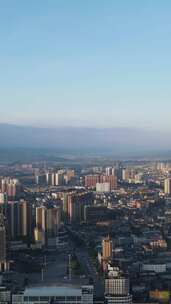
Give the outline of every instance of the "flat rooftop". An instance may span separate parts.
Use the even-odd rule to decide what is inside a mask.
[[[63,296],[61,297],[68,296],[81,296],[82,294],[82,286],[75,286],[71,285],[62,286],[58,285],[60,286],[39,286],[26,288],[26,289],[24,292],[24,296],[33,296],[37,297],[42,296],[53,296],[51,297],[60,296],[58,297]],[[83,286],[84,287],[90,287],[94,288],[91,286]]]

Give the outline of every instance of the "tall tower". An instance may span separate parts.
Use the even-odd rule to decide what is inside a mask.
[[[20,233],[22,237],[28,237],[28,239],[31,238],[32,234],[32,208],[30,204],[24,200],[20,200],[19,206],[20,208]]]
[[[35,240],[41,242],[41,243],[44,247],[46,240],[45,236],[46,228],[46,208],[43,206],[39,207],[37,207],[36,210],[36,221],[35,236]]]
[[[7,207],[7,203],[8,201],[7,194],[5,193],[1,193],[0,191],[0,213],[3,213],[6,218]]]
[[[106,260],[111,259],[112,257],[113,243],[110,237],[109,236],[105,238],[102,241],[102,251],[103,259]]]
[[[7,209],[7,213],[8,231],[8,235],[10,240],[15,240],[19,238],[27,237],[27,238],[30,242],[32,235],[32,206],[28,202],[24,200],[20,200],[19,202],[17,201],[8,202]]]
[[[53,207],[55,208],[50,208],[46,210],[46,228],[47,236],[50,237],[56,237],[57,235],[58,230],[60,226],[61,216],[61,211],[60,207]]]
[[[168,195],[170,195],[171,193],[171,178],[167,178],[166,180],[165,178],[164,185],[164,193]]]
[[[130,288],[129,279],[123,272],[122,273],[118,267],[113,267],[109,266],[108,268],[108,272],[107,276],[105,280],[105,303],[110,304],[118,304],[122,303],[127,304],[131,304],[132,302],[132,297],[130,294]]]
[[[6,230],[4,221],[4,217],[3,214],[0,214],[0,272],[6,271],[8,269],[7,264],[6,247],[7,243],[6,245]]]
[[[20,215],[19,202],[15,201],[10,201],[12,202],[8,202],[7,209],[7,216],[8,230],[8,234],[9,240],[16,240],[19,236],[20,238]]]

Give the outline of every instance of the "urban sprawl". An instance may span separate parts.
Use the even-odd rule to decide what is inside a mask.
[[[171,297],[171,161],[151,161],[137,160],[135,161],[115,161],[109,165],[89,163],[85,165],[60,165],[53,162],[44,162],[1,164],[0,169],[0,304],[90,304],[94,303],[119,304],[144,303],[170,303]]]

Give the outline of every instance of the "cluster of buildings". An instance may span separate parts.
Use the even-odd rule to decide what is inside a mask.
[[[44,184],[51,186],[61,186],[69,184],[72,180],[74,180],[75,175],[75,171],[71,169],[66,170],[62,169],[60,170],[54,170],[46,172],[38,173],[36,171],[35,176],[35,181],[37,185],[40,184]]]
[[[63,200],[63,213],[65,218],[67,222],[71,224],[74,223],[79,223],[84,222],[84,217],[85,219],[84,213],[85,215],[85,210],[86,206],[91,206],[93,203],[93,196],[92,192],[86,191],[81,191],[64,192],[62,200]]]
[[[60,207],[56,207],[48,208],[44,206],[39,206],[41,207],[36,207],[36,212],[35,225],[36,223],[34,230],[34,238],[36,243],[40,244],[41,247],[53,245],[55,246],[56,242],[57,235],[61,225],[61,211]]]
[[[18,200],[20,201],[7,201],[2,205],[1,203],[1,228],[2,232],[7,236],[0,239],[0,247],[3,252],[9,251],[14,251],[26,248],[41,248],[46,246],[50,246],[54,241],[54,247],[57,235],[61,225],[61,208],[58,206],[45,206],[42,204],[41,206],[32,204],[30,202],[23,199]],[[4,239],[8,241],[4,243]]]
[[[43,281],[39,286],[31,286],[27,284],[23,288],[11,290],[1,282],[1,274],[0,278],[0,303],[7,304],[11,303],[18,304],[22,303],[43,304],[55,303],[82,304],[90,304],[94,302],[110,304],[155,303],[169,303],[171,296],[171,209],[171,162],[141,162],[131,162],[117,163],[113,166],[84,166],[71,169],[55,169],[51,166],[47,169],[28,166],[19,167],[26,173],[21,179],[25,181],[21,187],[20,178],[2,177],[0,181],[0,274],[8,273],[10,269],[11,261],[15,263],[15,258],[21,253],[24,261],[29,251],[29,257],[42,253],[54,251],[56,255],[65,251],[60,242],[66,243],[66,234],[70,242],[66,253],[70,255],[79,256],[80,248],[86,250],[91,257],[82,256],[80,261],[86,264],[88,269],[84,274],[88,282],[84,284],[73,284],[72,280],[67,284],[56,282],[46,286]],[[95,296],[99,282],[103,284],[102,297],[97,300]],[[89,264],[93,258],[93,267]],[[82,242],[75,242],[74,235],[77,240]],[[100,279],[96,281],[98,275]]]
[[[9,198],[13,198],[20,192],[21,188],[21,186],[18,179],[14,178],[6,177],[1,177],[0,180],[0,190],[2,194],[7,194]],[[3,201],[3,195],[1,195],[0,198],[0,203],[4,202]]]
[[[88,188],[96,188],[96,191],[99,192],[109,192],[117,189],[117,177],[114,175],[86,175],[85,178],[85,187]]]

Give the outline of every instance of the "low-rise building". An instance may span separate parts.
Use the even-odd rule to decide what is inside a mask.
[[[78,286],[68,285],[62,286],[64,285],[60,286],[42,286],[29,288],[25,289],[25,291],[19,294],[13,294],[12,297],[12,304],[47,304],[51,303],[56,304],[56,303],[65,304],[93,304],[93,286]]]

